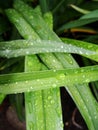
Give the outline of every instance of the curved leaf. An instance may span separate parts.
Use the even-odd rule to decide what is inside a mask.
[[[22,56],[41,53],[57,52],[74,53],[86,56],[88,56],[90,59],[92,55],[96,55],[96,58],[98,54],[97,50],[98,52],[98,47],[97,45],[88,43],[88,45],[85,41],[84,44],[82,44],[84,45],[80,44],[84,42],[81,42],[73,40],[65,40],[65,45],[63,42],[59,42],[47,40],[34,40],[36,41],[32,40],[13,40],[15,41],[4,42],[0,42],[0,56],[5,57],[9,57],[7,58]]]

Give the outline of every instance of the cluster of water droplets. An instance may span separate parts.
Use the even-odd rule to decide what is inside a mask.
[[[36,41],[28,40],[14,40],[16,41],[12,41],[8,43],[7,41],[5,45],[4,43],[5,46],[2,47],[0,51],[1,51],[1,56],[5,55],[3,56],[8,57],[15,57],[25,55],[35,54],[38,53],[42,53],[57,52],[72,53],[87,55],[96,54],[96,52],[94,51],[92,51],[88,49],[88,50],[84,48],[80,47],[70,44],[64,44],[63,42],[59,42],[48,40],[34,40]],[[90,47],[87,48],[91,48],[91,44]]]

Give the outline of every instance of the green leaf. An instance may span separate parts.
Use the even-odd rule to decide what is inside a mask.
[[[46,23],[50,28],[51,29],[53,29],[53,17],[51,12],[46,12],[48,13],[45,13],[43,17]]]
[[[45,129],[44,118],[43,108],[42,91],[36,91],[27,93],[25,91],[25,101],[26,117],[26,123],[27,127],[26,125],[27,130],[31,129],[35,129],[35,130],[40,128],[41,130]],[[30,56],[26,56],[25,59],[25,71],[28,72],[37,71],[41,69],[41,62],[40,64],[38,57],[36,55],[32,55]],[[32,117],[33,115],[33,119]]]
[[[82,16],[80,19],[84,19],[93,18],[98,18],[98,10],[93,10],[95,11],[92,11],[88,13],[87,14]]]
[[[25,21],[21,14],[16,11],[17,10],[12,9],[8,9],[4,11],[6,12],[6,13],[9,18],[9,20],[15,24],[16,28],[18,28],[18,30],[25,39],[32,39],[32,36],[35,40],[38,39],[38,35],[34,32],[30,25]],[[14,17],[12,17],[13,15],[11,14],[14,14]],[[21,26],[22,25],[24,26]]]
[[[70,44],[80,48],[82,48],[87,51],[87,50],[92,51],[93,51],[93,54],[89,55],[81,54],[83,56],[93,60],[98,61],[98,60],[97,56],[98,58],[97,53],[98,49],[98,45],[87,42],[77,40],[65,38],[62,38],[62,40],[65,44],[69,44],[70,46]],[[97,54],[94,54],[95,53]]]
[[[64,44],[63,42],[59,42],[47,40],[17,40],[6,42],[0,42],[0,56],[9,58],[14,57],[29,55],[34,54],[44,53],[55,52],[59,52],[72,53],[79,54],[94,60],[97,61],[98,61],[98,45],[97,45],[90,43],[80,41],[76,40],[69,39],[65,38],[64,40],[63,38]]]
[[[49,4],[47,0],[39,0],[41,6],[42,12],[43,13],[47,13],[49,10]]]
[[[96,21],[98,20],[98,10],[93,10],[95,11],[91,11],[90,13],[84,15],[77,20],[72,21],[65,24],[60,27],[57,31],[57,33],[61,33],[61,32],[65,30],[63,29],[70,29],[70,28],[82,26]]]
[[[37,90],[46,89],[53,87],[57,87],[75,84],[78,83],[76,84],[88,83],[92,81],[97,81],[98,79],[98,74],[97,76],[98,70],[98,65],[94,66],[83,67],[75,69],[71,68],[72,69],[55,70],[49,70],[39,71],[25,72],[21,73],[5,74],[0,75],[0,93],[7,93],[5,94],[17,93],[33,91]]]
[[[79,7],[72,4],[70,4],[71,7],[77,11],[81,13],[86,14],[90,13],[90,11],[80,8]]]

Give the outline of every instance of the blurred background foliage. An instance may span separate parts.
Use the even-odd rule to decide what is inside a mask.
[[[43,13],[45,13],[49,11],[51,11],[53,15],[54,27],[54,31],[59,35],[65,37],[69,37],[77,39],[79,39],[83,40],[97,43],[98,42],[97,38],[98,26],[97,20],[92,20],[93,22],[88,23],[88,24],[84,22],[84,24],[82,26],[77,24],[80,24],[78,23],[76,24],[74,28],[72,28],[69,24],[69,28],[68,29],[64,28],[60,31],[62,27],[63,26],[72,21],[77,20],[84,15],[82,11],[82,13],[73,8],[71,5],[74,5],[82,9],[90,12],[98,9],[98,1],[96,0],[61,0],[62,1],[56,0],[37,0],[23,0],[28,3],[32,6],[35,7],[40,4],[41,8]],[[10,36],[12,37],[12,35],[10,35],[9,37],[8,33],[6,37],[5,35],[8,30],[11,34],[12,28],[9,27],[9,23],[5,15],[4,10],[4,9],[9,8],[13,6],[13,0],[2,0],[4,1],[0,1],[0,38],[1,42],[4,38],[5,41],[7,38],[10,39]],[[98,17],[97,15],[93,18],[97,17],[96,18]],[[89,19],[88,20],[89,22]]]

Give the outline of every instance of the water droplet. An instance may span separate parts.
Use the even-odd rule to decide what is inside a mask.
[[[55,88],[57,85],[54,83],[52,86]]]
[[[27,56],[29,53],[29,51],[26,51]]]
[[[30,89],[32,90],[33,88],[31,85]]]
[[[55,103],[54,100],[51,100],[50,103],[53,104]]]
[[[54,69],[53,72],[56,72],[56,69]]]
[[[81,72],[84,72],[84,69],[81,69]]]
[[[25,81],[26,85],[28,82],[29,81]]]
[[[63,128],[64,126],[63,122],[62,121],[61,119],[60,123],[60,127]]]
[[[81,77],[85,78],[87,76],[84,75]]]
[[[61,49],[65,48],[63,47],[65,46],[61,45]]]
[[[81,51],[78,52],[81,54],[83,54],[83,52]]]
[[[14,94],[17,94],[17,92],[14,92]]]
[[[48,100],[51,100],[52,98],[52,96],[48,96]]]
[[[61,80],[65,79],[65,75],[64,74],[60,74],[55,77],[59,80]]]
[[[7,49],[5,50],[6,54],[7,54],[11,51]]]
[[[54,58],[53,62],[55,63],[56,61]]]
[[[89,79],[86,79],[85,82],[88,83],[89,81]]]
[[[94,114],[94,118],[97,119],[98,118],[97,114],[98,115],[95,111]]]
[[[30,89],[28,89],[27,92],[30,92]]]
[[[37,79],[37,83],[38,82],[41,80]]]
[[[39,83],[42,85],[45,83],[41,82]]]
[[[14,83],[17,85],[18,83],[19,82]]]

